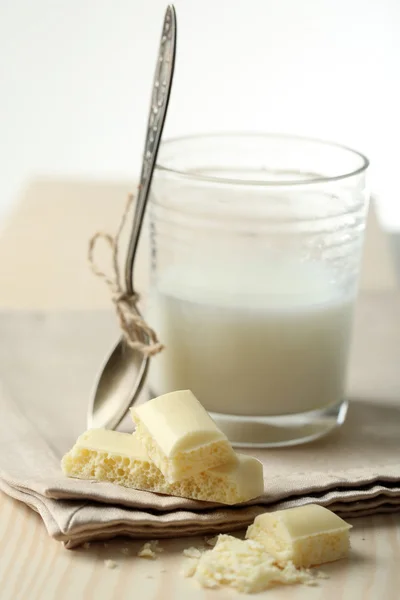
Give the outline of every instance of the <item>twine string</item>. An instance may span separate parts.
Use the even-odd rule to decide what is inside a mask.
[[[88,252],[88,259],[90,267],[95,276],[103,280],[109,289],[118,319],[120,328],[128,346],[140,352],[147,357],[154,356],[163,350],[164,346],[160,342],[156,333],[140,315],[137,306],[140,298],[137,293],[128,294],[123,285],[119,264],[120,244],[120,238],[126,222],[127,217],[133,204],[134,198],[133,194],[129,194],[118,229],[115,235],[100,231],[96,232],[89,241]],[[109,275],[97,265],[95,258],[96,249],[100,241],[105,242],[111,251],[112,263],[112,273]]]

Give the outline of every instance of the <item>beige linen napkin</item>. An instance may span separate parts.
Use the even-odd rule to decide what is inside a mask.
[[[84,429],[88,395],[101,361],[117,333],[112,313],[82,311],[45,313],[12,312],[0,313],[0,377],[3,383],[0,392],[0,489],[27,504],[40,513],[50,535],[71,547],[93,539],[103,539],[120,534],[150,538],[212,533],[237,529],[250,523],[256,514],[266,509],[281,508],[312,502],[323,504],[345,516],[353,516],[400,510],[400,303],[398,293],[363,296],[358,306],[349,382],[351,401],[348,419],[342,429],[324,439],[299,447],[251,452],[264,462],[265,490],[263,497],[240,507],[227,507],[122,488],[106,483],[94,483],[64,478],[60,469],[60,459]],[[124,429],[131,427],[128,419]]]

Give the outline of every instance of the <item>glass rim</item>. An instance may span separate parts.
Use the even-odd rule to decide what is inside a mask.
[[[280,133],[266,132],[258,132],[232,131],[230,132],[213,132],[193,134],[189,134],[168,138],[161,143],[161,149],[177,142],[189,142],[193,140],[212,138],[237,137],[249,137],[271,139],[275,138],[282,140],[319,144],[323,146],[345,151],[360,159],[362,164],[358,168],[338,175],[328,176],[316,176],[309,179],[287,180],[258,180],[219,177],[195,173],[182,169],[175,169],[156,162],[155,168],[163,172],[181,176],[189,179],[211,183],[219,184],[240,185],[267,187],[279,187],[309,185],[333,182],[356,176],[366,171],[370,164],[369,160],[364,154],[345,145],[322,139],[305,136]]]

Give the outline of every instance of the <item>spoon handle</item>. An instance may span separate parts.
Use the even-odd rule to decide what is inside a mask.
[[[136,204],[131,236],[127,253],[125,268],[125,278],[126,292],[130,295],[134,294],[133,279],[133,267],[148,198],[150,191],[151,183],[165,121],[169,100],[173,77],[175,63],[176,41],[177,27],[175,10],[173,5],[169,5],[166,9],[153,84],[150,108],[143,158],[139,189]]]

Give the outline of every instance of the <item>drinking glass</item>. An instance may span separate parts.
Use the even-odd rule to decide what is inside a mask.
[[[367,159],[361,154],[346,147],[313,139],[271,134],[212,134],[173,139],[163,143],[154,177],[150,206],[151,280],[147,319],[165,345],[165,350],[153,360],[150,371],[150,388],[153,396],[180,389],[191,389],[235,446],[271,446],[292,444],[317,438],[344,422],[347,408],[345,386],[354,302],[356,297],[368,201],[366,183]]]

